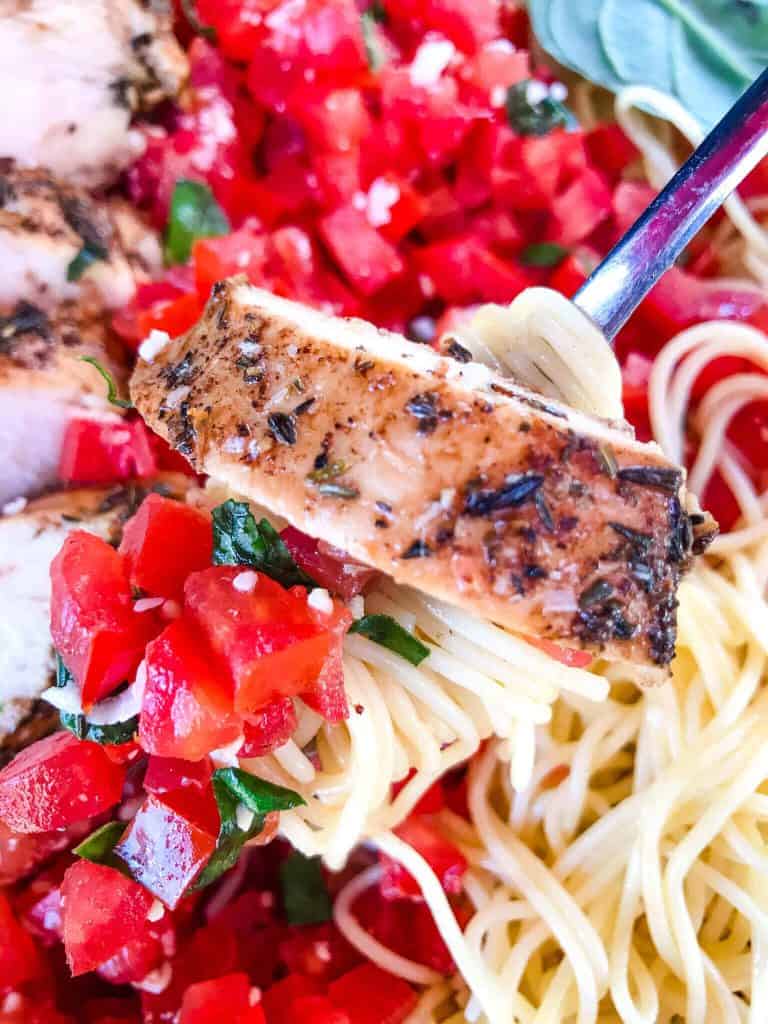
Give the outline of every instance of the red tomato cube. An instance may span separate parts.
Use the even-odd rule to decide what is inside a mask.
[[[227,663],[235,683],[235,709],[241,712],[253,712],[277,698],[299,694],[312,688],[316,682],[331,649],[332,635],[329,628],[317,621],[307,603],[307,594],[302,587],[288,591],[266,575],[256,573],[253,589],[245,592],[232,584],[244,571],[238,567],[220,567],[193,574],[188,578],[185,590],[186,607],[195,618],[214,651]]]
[[[190,789],[199,793],[207,789],[210,784],[214,764],[207,757],[197,761],[191,761],[168,757],[150,756],[143,783],[144,790],[149,793],[161,794],[180,789]]]
[[[401,1024],[416,1004],[417,994],[409,984],[372,964],[365,964],[354,969],[330,984],[328,994],[333,1004],[346,1012],[354,1024]]]
[[[0,892],[0,990],[16,989],[21,984],[38,976],[41,972],[42,964],[33,939],[17,920],[5,895]]]
[[[294,1019],[302,1024],[353,1024],[346,1012],[338,1008],[327,998],[323,996],[307,996],[296,1000],[293,1006]]]
[[[152,612],[136,613],[123,559],[106,541],[83,531],[74,531],[68,535],[59,553],[51,564],[51,632],[54,644],[80,688],[83,707],[87,710],[97,701],[108,694],[121,682],[133,678],[147,643],[157,631],[156,617]]]
[[[207,301],[213,284],[222,279],[237,274],[245,274],[253,285],[265,283],[264,271],[267,260],[267,239],[258,220],[251,218],[236,231],[225,236],[200,239],[193,244],[192,259],[195,271],[195,281],[198,297],[201,302]]]
[[[377,571],[356,561],[342,551],[315,539],[293,527],[289,526],[282,530],[280,535],[297,564],[320,585],[345,601],[358,594],[378,575]]]
[[[451,304],[460,304],[482,301],[507,303],[532,282],[531,276],[522,268],[501,259],[477,239],[470,236],[463,236],[443,242],[438,242],[420,249],[416,258],[417,265],[433,282],[438,295]]]
[[[181,599],[185,579],[191,572],[200,570],[211,564],[213,544],[212,523],[209,515],[184,503],[153,493],[144,500],[135,515],[126,524],[118,552],[124,557],[130,584],[151,594]]]
[[[588,168],[552,202],[553,232],[556,239],[564,245],[573,245],[584,240],[612,213],[612,198],[610,190],[605,179],[600,173]]]
[[[139,725],[139,743],[146,752],[160,756],[194,761],[202,759],[211,751],[233,742],[241,734],[241,725],[233,710],[232,687],[224,669],[206,649],[199,634],[188,620],[182,618],[173,622],[146,648],[146,679]],[[191,579],[201,574],[192,574]]]
[[[286,743],[297,727],[297,717],[292,698],[286,697],[271,701],[258,712],[246,717],[244,721],[244,742],[237,755],[244,758],[264,756],[274,749]]]
[[[405,269],[404,264],[397,251],[370,223],[363,213],[351,205],[346,205],[322,218],[319,223],[319,230],[334,258],[352,285],[363,295],[372,295],[386,284],[401,275]]]
[[[463,854],[421,818],[411,816],[396,831],[399,836],[422,855],[435,873],[447,894],[461,893],[463,876],[468,866]],[[423,899],[419,886],[404,867],[384,854],[379,856],[384,869],[381,880],[382,893],[388,900],[405,898],[419,901]]]
[[[263,993],[262,1004],[268,1024],[297,1024],[298,1019],[295,1015],[296,1002],[304,997],[322,995],[322,988],[316,980],[296,974],[289,974],[288,976],[275,983]]]
[[[156,474],[157,468],[147,429],[141,420],[123,420],[86,417],[73,417],[68,423],[63,440],[57,476],[65,484],[88,484],[109,483],[139,477],[148,477]]]
[[[263,1009],[259,1005],[250,1006],[250,997],[251,987],[248,977],[245,973],[234,973],[206,981],[199,982],[190,986],[186,991],[183,998],[179,1024],[218,1024],[222,1019],[222,1011],[226,1009],[226,1020],[232,1024],[256,1024],[265,1020]]]
[[[114,852],[126,863],[135,879],[166,906],[173,909],[203,869],[215,849],[218,828],[209,831],[200,827],[192,818],[188,807],[184,808],[185,814],[173,806],[170,799],[149,795],[132,820]]]
[[[63,926],[64,945],[68,963],[74,976],[98,968],[129,942],[140,937],[147,926],[147,915],[153,901],[152,893],[112,868],[81,859],[67,870],[62,886]]]
[[[98,744],[79,741],[70,732],[58,732],[32,744],[17,755],[0,773],[0,818],[9,828],[21,833],[53,831],[104,812],[120,801],[125,777],[125,766],[113,763]]]

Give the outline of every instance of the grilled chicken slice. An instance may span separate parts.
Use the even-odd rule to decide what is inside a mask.
[[[161,253],[158,238],[123,200],[96,201],[83,191],[57,182],[46,170],[15,170],[8,161],[0,162],[0,264],[4,270],[0,278],[0,305],[24,299],[50,310],[60,302],[76,299],[95,309],[121,307],[133,297],[137,282],[148,279],[161,268]]]
[[[694,548],[694,524],[684,510],[683,473],[656,446],[637,443],[627,427],[591,418],[528,392],[480,365],[455,361],[358,320],[332,318],[234,280],[217,284],[202,320],[187,334],[149,353],[152,361],[139,362],[130,386],[134,401],[149,423],[197,467],[284,517],[297,527],[338,547],[396,579],[525,634],[663,667],[674,657],[676,586]]]
[[[142,136],[129,128],[133,115],[179,93],[188,73],[187,61],[173,34],[169,3],[123,0],[0,0],[0,157],[12,157],[22,167],[47,167],[61,179],[88,187],[106,186],[143,150]]]
[[[0,505],[18,497],[37,493],[55,482],[63,436],[69,421],[75,415],[99,416],[119,422],[119,417],[106,400],[104,381],[94,367],[82,361],[83,355],[96,357],[120,385],[126,376],[121,346],[114,341],[101,320],[85,318],[74,305],[61,307],[53,317],[28,302],[21,302],[11,309],[0,308],[0,478]]]
[[[148,487],[132,484],[121,488],[84,490],[55,494],[28,504],[15,513],[0,518],[0,653],[0,761],[51,729],[58,720],[49,707],[35,702],[36,697],[49,685],[53,667],[49,622],[50,564],[71,529],[84,529],[119,544],[123,524],[133,513],[148,491]],[[170,473],[155,481],[151,486],[171,496],[182,497],[186,491],[187,479]]]

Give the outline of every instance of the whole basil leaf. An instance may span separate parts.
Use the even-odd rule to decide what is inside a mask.
[[[238,768],[225,768],[214,771],[214,778],[220,780],[235,798],[257,814],[263,815],[271,812],[291,809],[306,803],[302,797],[294,791],[269,782]]]
[[[169,217],[165,238],[165,258],[167,264],[185,263],[189,260],[193,244],[197,239],[228,234],[230,227],[227,217],[213,196],[208,186],[194,180],[181,179],[176,182],[171,200]]]
[[[214,539],[213,562],[218,565],[245,565],[264,573],[274,579],[286,588],[296,585],[315,587],[315,582],[297,566],[285,544],[277,532],[265,518],[257,523],[247,504],[230,499],[212,511]]]
[[[319,857],[309,858],[295,850],[280,866],[280,880],[284,911],[289,924],[294,925],[304,925],[322,923],[332,918],[332,905],[326,886]]]
[[[562,64],[595,83],[616,92],[626,85],[647,85],[675,97],[707,130],[717,121],[768,63],[768,4],[763,0],[744,2],[737,0],[578,0],[528,0],[533,29],[543,48]]]

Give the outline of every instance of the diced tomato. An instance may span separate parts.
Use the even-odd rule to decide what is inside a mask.
[[[664,342],[680,331],[695,323],[717,319],[752,320],[760,315],[765,307],[765,296],[760,290],[749,286],[740,287],[726,286],[717,281],[698,279],[676,266],[665,273],[640,306],[637,314],[643,324],[650,327],[648,353],[652,355],[658,351]]]
[[[559,195],[552,202],[552,220],[554,237],[564,245],[573,245],[587,238],[611,213],[611,193],[603,175],[588,167]]]
[[[88,825],[65,831],[26,833],[13,831],[0,819],[0,886],[4,886],[22,879],[57,853],[71,846],[74,839],[78,838],[87,831]]]
[[[149,795],[131,821],[126,832],[115,849],[115,853],[127,864],[134,878],[172,910],[203,869],[215,849],[219,823],[210,831],[201,828],[191,817],[187,806],[182,813],[174,804],[173,795],[158,796]]]
[[[308,996],[297,999],[293,1006],[294,1019],[302,1024],[353,1024],[348,1015],[345,1011],[335,1006],[330,1000],[323,996]]]
[[[132,680],[147,643],[158,630],[158,622],[154,611],[134,612],[131,590],[123,559],[105,540],[80,530],[70,533],[51,565],[51,632],[54,645],[80,688],[83,706],[86,710],[125,680]]]
[[[77,862],[66,871],[62,886],[63,926],[64,944],[68,963],[74,976],[97,968],[112,957],[127,943],[139,937],[146,927],[148,913],[154,897],[147,890],[112,868],[84,860]]]
[[[0,773],[0,817],[6,826],[18,832],[47,832],[67,826],[106,811],[120,801],[125,775],[125,767],[113,763],[98,744],[78,741],[70,732],[57,732],[23,749]]]
[[[211,779],[213,768],[212,762],[207,757],[197,761],[189,761],[168,757],[150,756],[143,782],[143,788],[148,793],[161,794],[180,789],[189,789],[200,792],[207,789]]]
[[[152,476],[156,473],[157,467],[148,431],[141,420],[125,420],[84,417],[73,417],[68,423],[64,435],[57,474],[61,482],[69,484],[99,484]]]
[[[509,129],[505,127],[498,130],[496,137],[496,151],[490,171],[490,178],[493,195],[500,204],[516,210],[546,211],[550,208],[560,184],[563,167],[560,151],[565,132],[553,132],[545,136],[518,137]]]
[[[295,1004],[299,999],[322,994],[322,989],[319,983],[314,979],[296,974],[291,974],[277,982],[263,993],[262,1004],[266,1016],[267,1024],[297,1024],[298,1019],[295,1015]]]
[[[277,6],[278,0],[196,0],[196,10],[201,23],[214,28],[218,48],[230,59],[238,61],[248,61],[253,55],[263,38],[265,32],[264,19],[273,8]]]
[[[457,74],[467,88],[469,97],[488,105],[492,103],[494,90],[505,90],[510,86],[531,77],[529,53],[524,49],[516,49],[510,44],[504,46],[504,41],[496,39],[482,46],[472,58],[467,60]]]
[[[344,1010],[355,1024],[401,1024],[416,1004],[417,998],[416,992],[402,979],[389,974],[373,964],[365,964],[354,969],[329,985],[329,996],[334,1005]]]
[[[286,938],[281,941],[279,947],[280,959],[290,972],[328,982],[342,975],[358,964],[361,959],[360,954],[350,946],[332,922],[323,924],[297,927],[292,928]]]
[[[550,279],[549,286],[569,298],[574,295],[587,279],[587,275],[578,260],[570,254],[560,263]]]
[[[389,241],[395,244],[401,241],[426,215],[428,208],[428,201],[402,177],[394,174],[387,174],[375,179],[368,190],[369,216],[374,216],[380,232]],[[381,210],[377,207],[376,203],[381,203]]]
[[[426,904],[408,900],[386,900],[378,887],[373,887],[360,897],[354,907],[355,916],[363,923],[366,930],[385,946],[404,957],[429,967],[447,976],[456,971],[451,955]],[[457,911],[457,917],[464,916]]]
[[[211,519],[209,515],[184,503],[153,493],[146,497],[136,513],[125,525],[119,552],[124,557],[131,585],[151,594],[174,598],[182,598],[185,578],[192,572],[200,570],[211,564],[213,541]]]
[[[423,819],[413,815],[395,831],[400,837],[422,855],[435,873],[447,894],[458,894],[462,888],[462,879],[467,867],[467,862],[461,852]],[[385,855],[380,855],[383,871],[381,881],[382,894],[389,899],[406,899],[423,900],[419,886],[405,868]]]
[[[445,807],[445,799],[443,790],[442,781],[438,779],[433,785],[429,787],[413,808],[412,815],[435,814]],[[392,792],[393,798],[397,796],[413,777],[417,774],[416,769],[411,769],[406,778],[392,786]]]
[[[597,126],[588,133],[585,140],[588,152],[592,161],[599,169],[610,177],[617,179],[625,169],[639,158],[640,154],[636,146],[626,135],[617,123],[605,123]]]
[[[642,354],[632,351],[622,364],[622,395],[625,417],[634,426],[636,433],[640,440],[650,440],[652,435],[650,424],[648,408],[648,386],[652,365],[652,361]]]
[[[73,862],[73,858],[65,854],[42,871],[26,885],[15,901],[15,911],[23,927],[44,947],[52,947],[62,940],[62,929],[61,886],[65,872]]]
[[[238,753],[240,757],[261,757],[288,741],[297,727],[297,717],[293,702],[289,697],[274,700],[244,719],[244,742]]]
[[[533,283],[531,276],[522,268],[502,260],[476,239],[470,236],[432,244],[419,250],[416,259],[419,269],[432,280],[439,295],[449,303],[460,304],[482,301],[508,303],[523,289]]]
[[[329,616],[319,612],[316,618],[322,619],[322,626],[328,630],[329,638],[329,648],[321,670],[315,682],[307,689],[301,692],[301,696],[305,703],[329,722],[336,723],[345,720],[349,714],[349,709],[345,691],[342,654],[344,637],[352,621],[352,616],[344,606],[334,602],[334,612]]]
[[[320,233],[338,264],[353,286],[364,295],[371,295],[402,274],[405,268],[403,262],[396,249],[371,225],[362,212],[350,205],[342,207],[322,218],[319,224]]]
[[[727,435],[737,447],[753,471],[768,468],[768,401],[762,400],[752,402],[743,407],[732,419]]]
[[[0,990],[16,989],[21,984],[38,976],[41,972],[41,960],[32,938],[16,918],[6,896],[0,892]]]
[[[590,652],[568,647],[564,647],[543,638],[524,636],[525,641],[545,653],[550,657],[569,667],[585,668],[592,663],[593,656]]]
[[[241,731],[239,719],[233,712],[232,688],[225,669],[206,649],[194,625],[182,617],[169,625],[158,638],[146,647],[146,679],[139,725],[139,743],[146,752],[164,757],[191,761],[200,760],[212,750],[225,746],[237,739]]]
[[[388,17],[408,23],[415,20],[419,36],[429,30],[441,33],[448,38],[460,49],[469,54],[474,53],[480,46],[499,36],[498,11],[497,5],[486,0],[420,0],[416,3],[406,0],[388,0],[387,7]]]
[[[170,300],[157,302],[137,314],[135,330],[138,343],[145,338],[155,329],[167,332],[173,338],[187,332],[197,321],[202,313],[202,300],[196,292],[188,292]]]
[[[248,714],[281,697],[310,693],[317,687],[320,674],[337,640],[334,628],[341,612],[337,610],[323,621],[308,604],[306,592],[302,587],[287,591],[267,576],[257,573],[254,588],[247,593],[235,588],[232,581],[243,572],[237,567],[220,567],[206,570],[189,576],[185,589],[186,606],[197,621],[215,652],[227,663],[235,683],[235,709]]]
[[[281,537],[297,564],[321,586],[346,601],[360,593],[378,575],[377,571],[354,560],[343,552],[315,539],[293,527],[288,526],[281,531]]]
[[[705,487],[701,499],[702,507],[711,513],[723,531],[730,531],[742,516],[741,509],[734,495],[719,470],[715,470]]]
[[[622,181],[617,186],[613,194],[612,204],[617,236],[623,235],[634,223],[654,198],[656,194],[655,190],[645,182],[629,181]]]
[[[191,985],[186,991],[183,998],[179,1024],[218,1024],[222,1019],[222,1012],[225,1008],[227,1021],[233,1024],[254,1024],[265,1019],[263,1011],[259,1006],[251,1006],[249,1000],[251,988],[248,976],[243,973],[235,973]]]
[[[258,220],[251,218],[236,231],[225,236],[200,239],[193,244],[192,259],[195,272],[195,282],[200,302],[207,301],[212,287],[216,282],[232,275],[245,274],[252,284],[265,284],[265,267],[267,259],[267,239]]]

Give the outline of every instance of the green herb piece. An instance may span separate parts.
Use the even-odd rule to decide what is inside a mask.
[[[200,182],[181,178],[176,183],[171,199],[169,219],[166,230],[164,252],[167,265],[185,263],[190,259],[193,244],[197,239],[225,235],[231,230],[227,217],[214,198],[209,188]]]
[[[317,491],[323,495],[337,498],[353,500],[358,498],[360,493],[357,488],[339,483],[331,482],[324,482],[317,485]]]
[[[97,261],[105,261],[108,257],[108,251],[102,246],[92,242],[83,244],[82,248],[69,264],[67,270],[67,282],[74,282],[80,279],[85,272]]]
[[[430,654],[429,648],[409,632],[393,618],[384,614],[371,614],[363,617],[355,621],[349,629],[349,633],[358,633],[391,650],[417,667]]]
[[[547,95],[537,100],[531,99],[532,91],[542,85],[538,81],[526,80],[510,86],[507,91],[506,102],[506,111],[509,124],[519,135],[530,136],[543,136],[558,128],[572,129],[576,127],[575,119],[568,109],[560,102]]]
[[[212,26],[205,25],[201,22],[197,13],[195,0],[181,0],[181,8],[186,19],[195,34],[207,39],[214,44],[218,43],[216,29]]]
[[[316,586],[315,582],[297,566],[285,544],[277,532],[265,518],[257,523],[246,503],[230,499],[212,511],[214,538],[213,563],[219,565],[247,565],[269,576],[286,588],[297,585],[310,588]]]
[[[118,745],[132,741],[137,732],[139,725],[139,716],[134,716],[126,721],[99,725],[91,723],[85,714],[77,714],[61,711],[60,716],[61,724],[79,739],[97,743],[101,745]]]
[[[103,825],[88,836],[77,846],[73,850],[74,854],[86,860],[113,868],[130,877],[130,873],[126,865],[113,851],[126,829],[126,823],[118,821],[112,821]]]
[[[344,460],[340,460],[325,464],[307,474],[307,479],[314,483],[321,483],[331,481],[344,474],[349,468]]]
[[[628,85],[647,85],[678,99],[705,129],[712,127],[768,63],[768,5],[762,0],[751,2],[715,0],[578,0],[530,0],[528,6],[534,31],[540,43],[557,61],[593,82],[616,92]],[[647,108],[663,117],[668,116],[663,108],[655,109],[651,100]]]
[[[378,24],[381,19],[377,17],[376,13],[372,7],[361,14],[361,25],[364,44],[369,68],[374,72],[379,71],[387,62],[386,52],[384,48]]]
[[[541,243],[533,243],[524,248],[520,257],[522,263],[528,266],[547,268],[558,266],[568,254],[568,249],[556,243],[543,242]]]
[[[287,810],[305,804],[304,799],[294,791],[269,782],[238,768],[225,768],[214,771],[214,777],[221,781],[237,799],[255,813],[263,815],[273,811]]]
[[[260,833],[264,826],[264,815],[255,815],[252,823],[246,831],[242,830],[237,823],[237,811],[239,800],[222,780],[214,773],[212,783],[221,821],[216,849],[192,888],[197,889],[203,888],[215,881],[235,864],[245,843]]]
[[[88,356],[80,356],[81,361],[85,362],[93,366],[105,381],[107,385],[107,399],[110,404],[125,409],[130,409],[134,408],[133,403],[129,400],[119,398],[114,379],[110,373],[100,362],[96,357]]]
[[[326,886],[319,857],[307,858],[296,850],[280,865],[280,879],[284,911],[289,924],[294,925],[318,924],[330,920],[332,916],[332,905]]]
[[[62,658],[57,650],[55,653],[55,686],[58,688],[63,688],[75,682],[74,677],[64,663]]]

